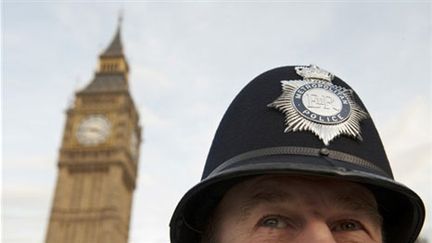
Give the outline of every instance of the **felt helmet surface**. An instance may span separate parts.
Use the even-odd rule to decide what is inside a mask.
[[[272,174],[301,175],[340,179],[361,184],[369,189],[375,195],[383,222],[384,237],[388,243],[414,243],[423,225],[425,213],[424,205],[418,195],[407,187],[395,181],[381,140],[372,120],[363,104],[357,95],[343,80],[316,66],[289,66],[277,68],[263,73],[250,82],[237,96],[230,105],[218,127],[207,158],[201,181],[186,193],[177,206],[170,222],[171,243],[199,243],[210,215],[227,190],[237,183],[252,176]]]

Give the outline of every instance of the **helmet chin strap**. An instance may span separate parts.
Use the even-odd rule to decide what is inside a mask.
[[[183,214],[182,218],[183,224],[188,228],[196,233],[201,234],[203,234],[203,231],[197,229],[188,223]]]

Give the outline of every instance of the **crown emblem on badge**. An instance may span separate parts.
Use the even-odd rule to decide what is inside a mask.
[[[325,145],[329,145],[332,140],[341,135],[349,136],[357,139],[362,140],[360,132],[360,121],[367,118],[368,114],[354,101],[353,91],[332,83],[334,75],[314,65],[295,67],[297,74],[303,77],[303,80],[282,80],[282,93],[278,98],[268,105],[268,107],[273,107],[281,111],[285,116],[285,123],[286,127],[284,132],[310,131],[321,139]]]
[[[312,65],[308,66],[303,66],[295,67],[295,69],[298,75],[302,76],[305,80],[321,80],[331,82],[331,81],[334,77],[334,75],[322,69],[315,65]]]

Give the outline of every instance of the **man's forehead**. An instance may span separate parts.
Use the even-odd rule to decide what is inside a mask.
[[[253,210],[261,206],[263,209],[269,206],[275,209],[288,210],[293,212],[297,211],[298,207],[306,207],[315,210],[321,209],[342,210],[341,212],[354,212],[362,214],[369,217],[378,224],[382,224],[382,219],[378,211],[377,203],[372,193],[365,187],[356,183],[334,179],[313,177],[269,175],[271,176],[260,176],[249,179],[236,185],[227,192],[218,206],[218,212],[221,214],[232,212],[239,212],[242,220],[247,219]]]
[[[299,197],[299,195],[304,196],[309,193],[310,195],[321,194],[328,198],[345,206],[354,207],[357,203],[365,204],[371,207],[376,207],[376,202],[372,193],[365,187],[359,184],[351,182],[336,179],[317,177],[296,176],[278,175],[267,175],[252,178],[235,186],[228,194],[232,194],[242,201],[248,201],[248,203],[252,203],[255,201],[282,201],[293,200]]]

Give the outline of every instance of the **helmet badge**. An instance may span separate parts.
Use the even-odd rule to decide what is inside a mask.
[[[355,103],[352,90],[333,84],[332,82],[334,75],[314,65],[309,66],[299,66],[295,68],[297,74],[303,77],[303,80],[282,80],[282,93],[278,98],[268,105],[268,107],[273,107],[281,111],[285,116],[285,123],[286,127],[284,132],[309,131],[319,137],[326,146],[335,138],[341,135],[346,135],[357,139],[362,140],[360,132],[360,121],[367,118],[368,114],[357,104]]]

